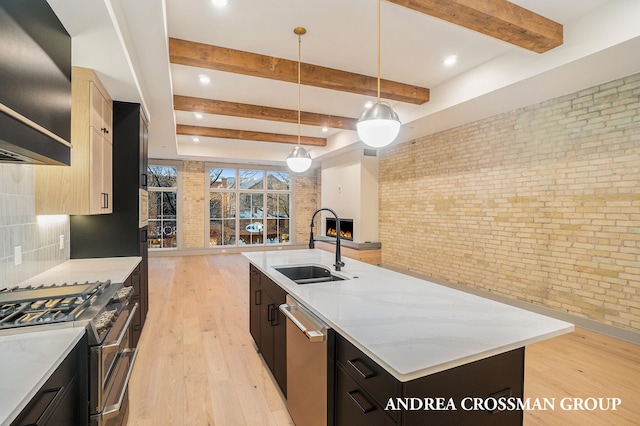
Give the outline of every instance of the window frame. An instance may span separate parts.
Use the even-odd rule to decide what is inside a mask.
[[[262,248],[294,245],[295,226],[294,207],[295,203],[294,194],[295,173],[283,167],[259,165],[216,163],[205,163],[205,194],[205,204],[204,208],[205,220],[204,238],[206,248],[214,250],[223,250],[237,248]],[[211,217],[210,212],[210,195],[213,192],[235,193],[235,244],[210,246]],[[239,232],[241,220],[246,218],[240,218],[240,203],[242,194],[263,194],[263,215],[262,219],[264,226],[262,233],[262,242],[257,244],[240,244]],[[267,234],[268,230],[267,221],[267,195],[276,193],[289,195],[289,238],[288,242],[267,243]],[[234,188],[218,188],[214,189],[210,188],[210,175],[212,169],[235,170],[236,183]],[[241,189],[240,172],[244,170],[259,171],[264,172],[263,179],[264,184],[262,189]],[[270,172],[281,172],[289,174],[289,190],[268,190],[268,177]]]
[[[172,167],[176,169],[176,185],[173,187],[154,187],[148,184],[147,189],[148,194],[155,192],[174,192],[176,199],[176,247],[152,247],[148,246],[148,249],[152,251],[157,251],[178,250],[182,248],[182,236],[183,232],[182,228],[182,212],[183,210],[181,192],[182,194],[182,163],[177,161],[150,159],[149,158],[147,166],[148,168],[153,166],[164,167]]]

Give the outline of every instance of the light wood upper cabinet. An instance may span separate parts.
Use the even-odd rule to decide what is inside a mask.
[[[78,215],[111,213],[113,204],[112,187],[112,101],[108,93],[93,70],[75,67],[72,69],[71,162],[70,167],[52,166],[39,166],[35,168],[36,173],[35,192],[36,214],[61,214]]]

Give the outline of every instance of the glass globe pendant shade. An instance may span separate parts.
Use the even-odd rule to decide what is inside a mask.
[[[360,117],[356,126],[359,138],[367,145],[376,148],[381,148],[393,142],[398,135],[400,130],[401,124],[397,114],[393,110],[390,106],[383,103],[377,103],[371,107],[365,110]]]
[[[300,173],[308,170],[311,165],[312,160],[310,155],[304,147],[297,145],[293,149],[289,155],[286,160],[287,165],[292,171]]]

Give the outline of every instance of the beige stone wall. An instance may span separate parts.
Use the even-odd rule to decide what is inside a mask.
[[[321,201],[321,176],[320,169],[312,169],[306,172],[295,174],[295,182],[293,190],[295,203],[294,209],[296,221],[295,228],[295,239],[293,243],[303,244],[308,242],[309,238],[309,226],[311,217],[315,210],[321,207],[320,203]],[[314,231],[316,236],[320,229],[320,221],[316,220]]]
[[[382,153],[380,164],[380,236],[383,252],[383,263],[503,295],[637,332],[640,326],[640,73],[593,88],[392,147]]]
[[[184,161],[182,171],[182,189],[183,193],[178,195],[182,195],[182,248],[189,249],[204,248],[205,206],[204,192],[205,188],[205,171],[203,162],[189,161]]]

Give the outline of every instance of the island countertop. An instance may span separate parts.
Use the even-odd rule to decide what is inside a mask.
[[[573,324],[389,270],[350,259],[342,259],[346,264],[338,274],[348,280],[299,285],[278,272],[274,267],[314,264],[333,269],[335,254],[315,249],[253,252],[244,253],[251,263],[345,338],[382,366],[398,380],[405,382],[502,353],[573,331]]]

